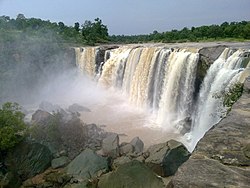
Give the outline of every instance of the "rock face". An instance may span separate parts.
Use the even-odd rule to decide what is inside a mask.
[[[52,155],[49,149],[43,145],[42,145],[38,143],[27,142],[27,141],[19,144],[7,155],[6,162],[5,161],[7,168],[8,166],[9,171],[13,171],[17,172],[17,175],[23,180],[34,176],[37,174],[42,172],[49,167],[52,159]]]
[[[142,152],[144,147],[144,143],[142,141],[139,137],[135,137],[130,143],[133,147],[134,145],[134,152],[137,153],[141,153]]]
[[[52,117],[53,117],[49,112],[41,110],[37,110],[32,116],[32,123],[38,124],[40,125],[44,125],[48,124]]]
[[[106,159],[100,156],[99,156],[93,151],[89,149],[86,149],[72,161],[71,162],[67,167],[67,173],[78,179],[83,180],[91,179],[91,178],[95,177],[108,170],[108,163]]]
[[[107,137],[103,139],[102,146],[103,154],[111,157],[116,158],[118,155],[119,157],[119,138],[118,134],[114,133],[111,133],[111,134],[107,136]]]
[[[57,158],[52,160],[51,163],[52,168],[55,168],[53,169],[64,167],[69,161],[68,157],[64,156]]]
[[[217,59],[226,47],[227,46],[221,45],[217,45],[219,46],[208,47],[204,47],[199,50],[200,57],[199,60],[197,67],[197,70],[195,84],[195,94],[197,94],[200,88],[200,86],[207,72],[207,71],[212,63]]]
[[[149,168],[142,163],[138,161],[132,161],[130,162],[120,166],[117,170],[111,173],[102,176],[98,184],[98,187],[103,188],[137,188],[141,187],[146,188],[161,188],[165,187],[161,179],[156,176]]]
[[[163,177],[170,176],[174,174],[177,170],[179,166],[183,163],[189,158],[190,154],[182,143],[172,140],[168,141],[168,142],[151,146],[148,150],[149,154],[149,156],[145,161],[146,165],[150,167],[154,172]]]
[[[188,161],[180,167],[168,187],[249,187],[250,183],[250,109],[250,80],[249,78],[245,81],[243,94],[241,97],[233,106],[227,117],[205,134],[205,135],[199,142],[194,152]]]

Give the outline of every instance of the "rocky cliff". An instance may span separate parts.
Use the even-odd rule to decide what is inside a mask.
[[[243,94],[239,100],[234,104],[228,116],[210,130],[205,135],[199,142],[189,160],[180,167],[170,183],[167,187],[249,187],[250,183],[250,77],[245,81]]]

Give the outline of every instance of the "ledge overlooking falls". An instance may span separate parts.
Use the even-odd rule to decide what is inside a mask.
[[[188,161],[180,167],[168,187],[243,187],[249,187],[250,183],[250,106],[250,77],[245,81],[243,94],[239,100],[235,103],[226,118],[225,118],[211,129],[205,135],[198,143],[195,150]]]

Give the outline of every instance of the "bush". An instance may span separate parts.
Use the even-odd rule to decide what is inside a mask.
[[[20,106],[16,103],[6,102],[8,103],[3,104],[1,109],[0,107],[0,151],[8,150],[9,149],[13,147],[22,140],[24,133],[25,128],[26,126],[24,120],[24,115],[20,110]]]

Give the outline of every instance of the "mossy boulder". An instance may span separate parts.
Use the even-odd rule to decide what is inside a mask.
[[[162,180],[153,173],[150,168],[149,168],[144,164],[138,161],[132,161],[130,162],[122,165],[115,171],[111,173],[101,176],[100,180],[98,184],[98,187],[105,188],[137,188],[141,187],[146,188],[163,188],[164,186]]]

